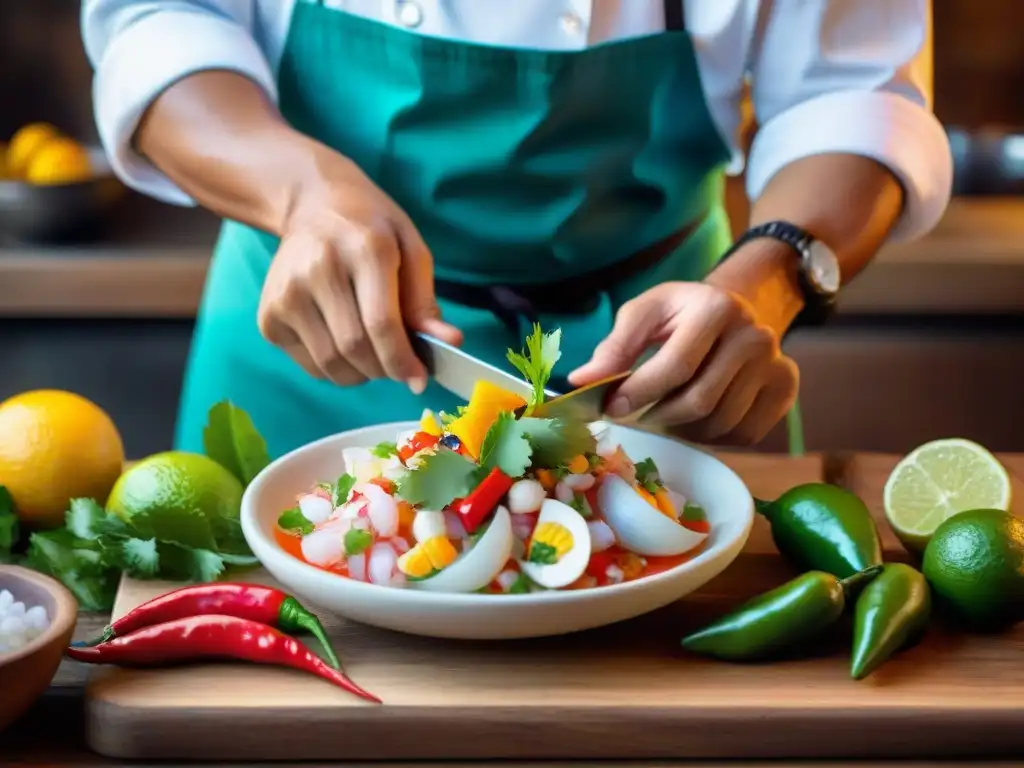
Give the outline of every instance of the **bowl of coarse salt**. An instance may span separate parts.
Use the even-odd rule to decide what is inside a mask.
[[[70,592],[56,580],[32,570],[18,566],[0,565],[0,733],[38,699],[51,683],[75,629],[78,606]]]

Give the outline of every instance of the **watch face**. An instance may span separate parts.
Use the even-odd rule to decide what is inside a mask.
[[[836,256],[827,246],[819,241],[813,241],[806,250],[806,269],[807,277],[820,293],[827,295],[834,295],[839,292],[841,285],[840,265]]]

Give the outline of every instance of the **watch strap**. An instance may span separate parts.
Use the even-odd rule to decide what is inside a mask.
[[[801,326],[820,325],[826,322],[833,313],[837,297],[822,294],[810,281],[807,274],[807,264],[809,249],[814,240],[813,235],[796,225],[783,221],[771,221],[749,228],[743,232],[721,258],[718,263],[722,263],[747,243],[760,238],[770,238],[788,245],[793,249],[798,260],[797,278],[804,301],[804,307],[791,324],[790,329]]]

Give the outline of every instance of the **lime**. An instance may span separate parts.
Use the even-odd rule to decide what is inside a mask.
[[[1011,482],[1008,473],[995,456],[981,446],[969,440],[954,438],[933,441],[920,446],[899,462],[887,480],[884,490],[884,511],[893,531],[909,550],[921,552],[939,525],[959,512],[975,509],[1009,509],[1011,497]]]
[[[940,525],[925,549],[922,570],[938,599],[958,617],[977,627],[988,628],[1014,623],[1024,617],[1024,521],[1003,510],[993,509],[979,509],[960,513]]]
[[[249,554],[242,534],[239,519],[243,486],[227,469],[205,455],[183,452],[166,452],[151,456],[139,462],[122,474],[112,489],[106,509],[132,526],[141,537],[177,543],[187,547],[227,553]]]

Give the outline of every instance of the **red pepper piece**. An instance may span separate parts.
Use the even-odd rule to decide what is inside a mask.
[[[396,484],[388,478],[382,477],[376,477],[369,481],[372,484],[377,486],[390,495],[394,494],[396,490]]]
[[[617,561],[617,552],[614,550],[604,550],[606,551],[592,553],[588,562],[585,573],[597,579],[599,583],[603,584],[607,578],[607,570],[611,565],[615,565]]]
[[[84,647],[71,646],[64,652],[69,658],[86,663],[149,667],[201,659],[224,658],[288,667],[308,672],[374,703],[381,703],[380,699],[359,687],[341,671],[331,667],[298,640],[264,624],[232,616],[218,615],[199,615],[148,626],[100,645]]]
[[[339,660],[318,618],[293,597],[277,589],[257,584],[220,582],[183,587],[147,601],[105,627],[99,638],[79,645],[89,646],[101,644],[144,627],[193,616],[215,614],[235,617],[277,627],[289,633],[308,632],[322,644],[332,666],[342,669]]]
[[[597,486],[596,484],[584,492],[584,496],[590,508],[592,515],[600,516],[601,512],[597,500],[598,496],[597,491]]]
[[[710,533],[710,526],[707,520],[698,520],[696,519],[692,520],[680,519],[679,521],[683,527],[695,532],[705,534]]]
[[[439,437],[425,432],[417,432],[407,443],[402,445],[398,451],[399,459],[404,463],[418,452],[431,448],[437,445],[439,441]]]
[[[495,467],[474,490],[454,507],[462,519],[463,525],[468,533],[473,533],[507,493],[513,484],[513,480],[499,469]]]

